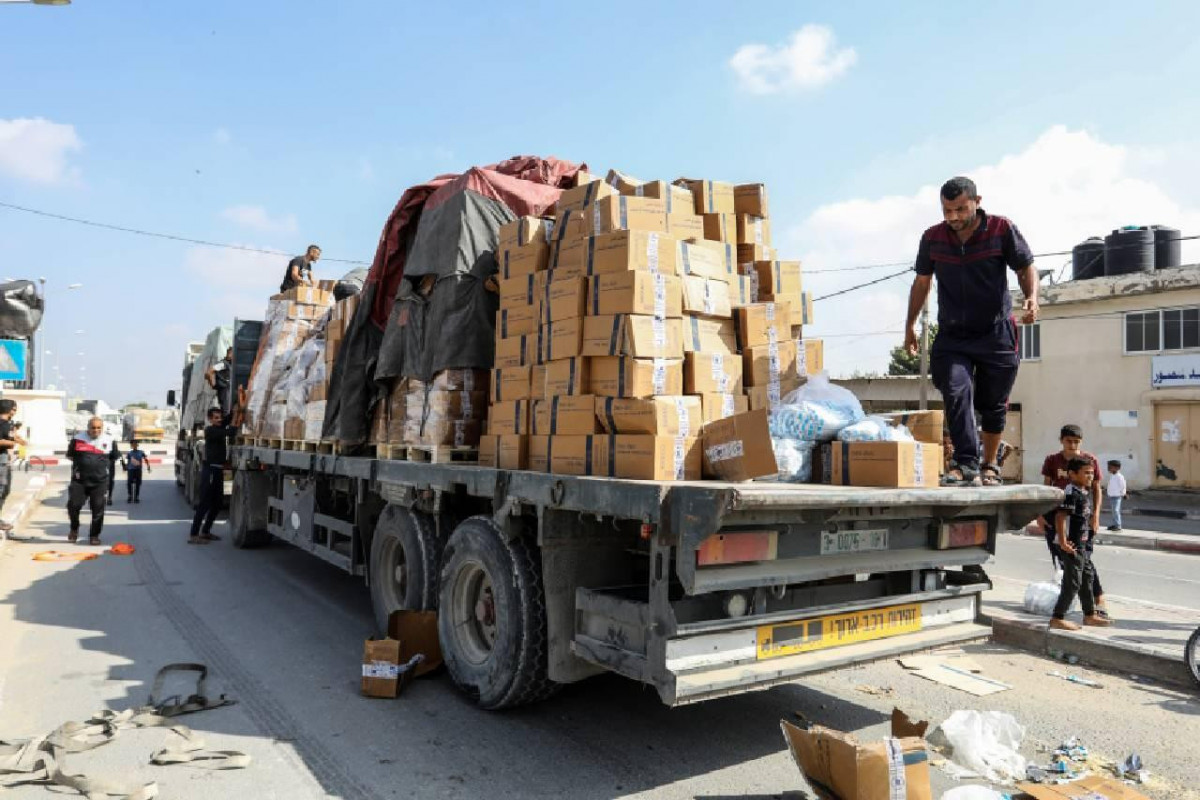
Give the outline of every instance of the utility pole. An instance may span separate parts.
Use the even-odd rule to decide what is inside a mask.
[[[920,377],[919,390],[919,410],[928,410],[928,396],[927,387],[929,367],[929,301],[927,297],[921,312],[920,353],[920,360],[919,373]]]

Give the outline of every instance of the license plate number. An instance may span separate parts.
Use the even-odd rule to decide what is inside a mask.
[[[821,555],[825,555],[886,550],[888,546],[888,529],[869,529],[832,532],[823,532],[821,536]]]
[[[762,626],[757,629],[757,658],[761,660],[857,643],[921,631],[921,604],[903,605],[832,615],[778,625]]]

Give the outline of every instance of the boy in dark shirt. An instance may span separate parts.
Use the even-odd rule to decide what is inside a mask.
[[[127,503],[140,503],[140,491],[143,480],[143,469],[149,473],[150,469],[146,453],[140,449],[138,440],[131,440],[131,449],[126,453],[123,465],[127,472],[127,484],[128,494]]]
[[[1076,456],[1067,461],[1067,470],[1070,482],[1064,490],[1064,498],[1055,516],[1056,541],[1063,569],[1063,576],[1060,595],[1048,627],[1064,630],[1079,630],[1080,626],[1065,619],[1066,614],[1078,594],[1084,614],[1083,625],[1102,627],[1111,626],[1111,619],[1097,614],[1092,586],[1094,571],[1087,545],[1094,533],[1091,488],[1095,476],[1092,460]]]

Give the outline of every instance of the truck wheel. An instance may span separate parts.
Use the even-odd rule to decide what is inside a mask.
[[[404,507],[390,504],[384,508],[377,522],[371,544],[370,561],[370,589],[378,630],[385,631],[391,612],[398,610],[431,610],[437,607],[437,573],[440,551],[433,525],[428,516]]]
[[[231,539],[234,546],[240,549],[246,549],[258,547],[268,544],[272,537],[266,528],[267,522],[267,500],[269,496],[269,480],[265,473],[250,473],[245,470],[237,470],[234,474],[232,495],[229,499],[229,522]]]
[[[548,678],[548,632],[538,550],[523,540],[506,540],[490,518],[479,516],[462,521],[449,539],[444,552],[440,594],[438,624],[444,659],[453,681],[482,708],[494,710],[535,702],[549,696],[559,687]]]

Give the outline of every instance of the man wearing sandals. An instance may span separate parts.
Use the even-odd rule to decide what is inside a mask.
[[[228,443],[236,433],[236,425],[232,423],[232,415],[224,415],[220,407],[213,407],[208,410],[208,424],[205,429],[204,460],[201,473],[200,500],[192,523],[188,544],[206,544],[221,538],[210,531],[223,505],[224,470],[228,452]]]
[[[944,221],[928,229],[921,237],[908,306],[905,347],[914,356],[920,349],[915,324],[937,277],[939,330],[931,351],[931,379],[943,396],[947,423],[955,452],[942,481],[943,485],[998,485],[1001,481],[997,458],[1005,423],[1008,397],[1018,372],[1019,348],[1007,278],[1009,268],[1015,273],[1025,298],[1023,323],[1032,324],[1038,316],[1038,286],[1032,251],[1015,225],[1006,218],[984,213],[974,181],[960,176],[945,182],[940,192]],[[982,432],[982,454],[975,415],[977,411]]]
[[[115,439],[104,432],[104,421],[98,417],[93,417],[88,422],[86,430],[76,434],[69,443],[67,456],[72,463],[67,506],[70,525],[68,542],[77,542],[80,526],[80,513],[85,502],[89,504],[92,517],[89,532],[89,545],[99,545],[104,519],[109,476],[112,461],[120,456]]]

